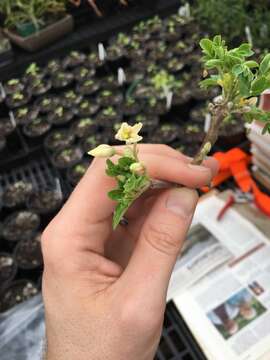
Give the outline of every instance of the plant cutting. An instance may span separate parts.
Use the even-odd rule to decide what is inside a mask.
[[[66,108],[73,108],[77,106],[82,100],[83,96],[74,92],[76,91],[70,90],[68,91],[67,91],[61,96],[60,103]]]
[[[66,68],[74,68],[83,64],[86,58],[86,55],[83,53],[77,51],[73,51],[63,59],[63,67]]]
[[[20,108],[19,108],[14,111],[14,116],[15,122],[19,125],[24,125],[32,121],[38,116],[39,110],[33,106],[25,106]]]
[[[37,99],[36,103],[35,101],[35,106],[38,110],[40,113],[45,114],[49,113],[50,111],[54,110],[54,108],[58,106],[59,102],[59,100],[58,98],[54,96],[54,97],[46,95],[42,97]]]
[[[34,120],[27,124],[23,126],[23,131],[26,136],[30,138],[34,138],[39,137],[43,135],[49,131],[52,125],[48,122],[46,117],[44,116],[38,115]]]
[[[200,165],[211,150],[218,138],[220,128],[224,121],[229,121],[236,114],[241,114],[247,122],[251,122],[255,119],[265,122],[263,133],[270,132],[270,112],[265,112],[257,107],[257,97],[265,90],[270,87],[270,54],[266,55],[260,64],[253,60],[248,59],[253,55],[250,44],[243,44],[236,48],[229,50],[221,36],[216,36],[213,40],[203,39],[199,42],[203,52],[202,60],[204,67],[204,73],[205,79],[201,82],[201,86],[206,89],[219,86],[220,94],[209,106],[209,111],[211,115],[211,123],[208,131],[199,150],[191,162],[195,165]],[[116,135],[116,139],[127,143],[124,151],[105,144],[101,145],[89,152],[91,156],[108,158],[107,163],[106,173],[117,181],[117,188],[109,193],[109,197],[117,202],[113,219],[113,228],[117,227],[131,204],[147,189],[155,187],[155,181],[150,178],[144,165],[139,159],[137,143],[143,138],[138,134],[142,127],[142,122],[132,126],[124,122]],[[120,157],[116,163],[108,159],[116,155]],[[165,75],[158,82],[159,88],[163,87]]]
[[[100,83],[97,81],[92,80],[94,79],[86,79],[88,80],[83,80],[83,81],[78,83],[76,87],[76,92],[77,92],[82,95],[91,95],[98,91],[100,88]]]
[[[86,117],[87,118],[82,118],[77,121],[72,125],[71,132],[76,136],[80,138],[83,138],[87,136],[92,134],[93,135],[95,134],[97,130],[97,126],[95,122],[92,118]]]
[[[11,94],[15,92],[20,92],[24,90],[25,86],[20,80],[21,79],[13,78],[11,79],[5,83],[4,88],[6,94]]]
[[[59,105],[53,109],[53,111],[48,114],[48,122],[54,125],[56,125],[58,126],[66,124],[70,122],[74,116],[74,112],[71,109],[67,108],[62,107],[64,106]]]
[[[122,116],[116,108],[111,106],[108,106],[100,111],[98,114],[96,119],[98,124],[102,126],[112,128],[115,122],[121,120]]]
[[[76,146],[72,145],[68,147],[66,147],[66,148],[56,152],[56,153],[52,155],[52,161],[55,166],[60,169],[66,169],[74,165],[80,161],[82,159],[83,155],[82,151],[79,146]]]
[[[97,96],[97,100],[99,104],[104,106],[104,107],[112,105],[118,105],[122,102],[123,98],[122,94],[119,92],[117,92],[109,90],[102,90]]]
[[[4,25],[6,34],[14,43],[28,51],[34,51],[61,37],[73,29],[73,20],[71,16],[66,14],[66,0],[50,0],[46,1],[38,0],[1,0],[0,7],[0,12],[4,15],[5,19]]]
[[[74,77],[77,81],[82,82],[85,80],[93,78],[93,77],[95,74],[95,70],[94,68],[90,68],[85,66],[80,66],[76,68],[75,68],[74,72],[73,70]]]
[[[17,91],[11,94],[11,93],[7,95],[6,99],[6,103],[8,106],[8,107],[12,109],[15,108],[22,106],[26,104],[30,101],[31,97],[31,94],[28,92],[24,90],[20,91]]]
[[[52,78],[52,86],[56,89],[61,89],[66,87],[72,83],[74,79],[74,75],[72,73],[65,71],[60,71],[56,73],[55,73],[53,77]]]

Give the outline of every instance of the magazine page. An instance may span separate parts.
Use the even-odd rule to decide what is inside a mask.
[[[230,210],[222,222],[217,222],[214,215],[222,202],[219,198],[213,197],[199,205],[195,218],[207,227],[233,255],[228,262],[204,276],[201,280],[183,292],[178,292],[173,300],[204,351],[209,360],[251,360],[264,359],[270,349],[270,246],[266,237],[234,210]]]

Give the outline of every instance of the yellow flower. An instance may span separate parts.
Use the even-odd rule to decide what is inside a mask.
[[[142,123],[138,123],[133,126],[128,125],[128,123],[124,122],[126,123],[122,123],[120,128],[117,133],[115,137],[118,140],[126,142],[126,144],[132,144],[137,143],[142,140],[142,137],[138,135],[138,134],[141,129],[143,125]]]
[[[116,154],[116,150],[112,147],[111,146],[106,144],[102,144],[88,152],[88,154],[94,157],[105,158],[111,157],[115,155]]]

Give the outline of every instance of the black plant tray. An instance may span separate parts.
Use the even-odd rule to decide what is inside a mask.
[[[172,301],[167,304],[163,328],[162,335],[157,353],[154,360],[206,360],[206,359],[194,338],[190,332],[186,324],[176,308]]]
[[[137,22],[144,19],[158,14],[162,16],[166,16],[176,10],[181,5],[181,1],[177,0],[159,0],[155,6],[150,6],[148,1],[145,6],[140,6],[132,7],[122,12],[91,21],[76,28],[73,33],[60,40],[52,45],[33,54],[30,54],[20,49],[14,47],[14,61],[9,65],[0,68],[0,81],[4,81],[20,74],[30,64],[28,63],[36,62],[42,65],[46,63],[52,58],[58,57],[74,49],[82,49],[94,44],[98,41],[105,41],[116,32],[129,29]]]

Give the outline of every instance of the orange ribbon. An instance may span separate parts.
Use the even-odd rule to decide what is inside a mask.
[[[219,185],[231,177],[233,177],[239,188],[244,192],[252,192],[254,197],[254,202],[261,211],[268,216],[270,216],[270,196],[262,192],[256,184],[252,177],[248,167],[250,163],[251,159],[250,155],[238,148],[234,148],[226,152],[218,152],[213,155],[218,161],[220,165],[219,173],[215,176],[212,182],[212,186],[214,187]],[[210,190],[208,187],[203,187],[202,191],[206,192]]]

